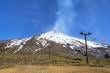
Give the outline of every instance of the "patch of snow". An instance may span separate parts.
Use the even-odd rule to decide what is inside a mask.
[[[47,41],[44,40],[41,42],[43,47],[44,46],[45,46],[47,42]]]
[[[23,48],[23,45],[19,45],[21,46],[15,51],[12,53],[15,53],[19,51]]]
[[[67,46],[65,45],[62,46],[65,48],[67,48]]]
[[[37,51],[38,51],[42,49],[43,48],[39,48],[39,49],[34,50]]]
[[[78,52],[73,52],[76,54],[78,54]]]
[[[42,44],[43,48],[47,43],[47,40],[39,38],[36,40],[40,40],[38,41]]]
[[[39,42],[36,42],[37,45],[39,45]]]
[[[17,50],[12,53],[15,53],[21,50],[26,43],[27,41],[31,39],[31,37],[22,39],[17,39],[11,40],[8,44],[7,42],[7,46],[4,48],[9,48],[15,46],[20,46]]]
[[[44,48],[45,48],[50,45],[49,43],[45,45]]]
[[[27,41],[31,39],[31,37],[27,38],[18,40],[20,39],[16,39],[12,40],[8,43],[7,42],[7,46],[5,48],[13,47],[14,46],[18,46],[22,44],[20,43],[25,44],[26,44]]]
[[[74,49],[74,46],[68,46],[72,49]]]

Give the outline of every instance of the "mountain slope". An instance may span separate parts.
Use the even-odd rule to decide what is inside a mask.
[[[49,40],[54,41],[57,43],[64,44],[69,43],[70,44],[74,44],[78,46],[82,45],[83,44],[85,43],[85,41],[81,39],[69,36],[59,32],[51,31],[49,32],[48,32],[44,34],[43,34],[38,38],[44,38]],[[88,46],[93,47],[104,47],[106,45],[102,45],[98,43],[88,41]],[[81,44],[81,43],[82,43],[82,44]]]
[[[84,55],[85,53],[85,47],[84,40],[69,36],[65,34],[59,32],[51,31],[46,33],[39,35],[41,36],[35,36],[27,38],[22,39],[18,39],[5,41],[0,42],[0,52],[4,54],[10,53],[11,54],[34,54],[38,53],[43,54],[48,54],[49,52],[53,55],[64,55],[62,56],[66,55],[65,56],[69,55],[67,56],[78,55]],[[105,54],[109,54],[110,53],[110,49],[106,47],[108,46],[107,45],[103,45],[99,43],[93,42],[88,41],[88,47],[89,47],[88,51],[90,56],[100,57],[104,57]],[[51,53],[50,51],[51,49]]]

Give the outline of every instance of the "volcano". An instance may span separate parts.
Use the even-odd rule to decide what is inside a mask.
[[[51,55],[67,56],[84,56],[85,54],[85,44],[83,39],[81,39],[67,35],[63,33],[54,31],[49,31],[49,32],[41,34],[42,35],[37,36],[33,36],[28,38],[18,39],[9,40],[3,41],[0,42],[0,54],[39,54],[37,53],[44,54],[48,54],[50,51]],[[87,41],[88,43],[88,52],[89,56],[94,57],[104,57],[104,55],[109,54],[110,54],[110,47],[109,49],[108,45],[103,44],[95,42]]]

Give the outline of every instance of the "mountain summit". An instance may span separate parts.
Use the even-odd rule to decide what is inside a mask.
[[[79,46],[83,44],[85,43],[85,40],[73,37],[67,35],[60,32],[55,31],[51,31],[43,34],[41,34],[40,38],[44,38],[55,42],[57,43],[64,44],[68,44],[66,43],[77,45],[75,46]],[[93,42],[88,41],[88,46],[93,47],[103,47],[107,45],[103,45],[99,43]],[[82,43],[82,44],[81,44],[81,43]]]
[[[86,42],[82,39],[77,38],[69,36],[60,32],[54,31],[49,31],[49,32],[41,34],[40,36],[35,36],[27,38],[21,39],[17,39],[5,41],[1,41],[0,44],[0,52],[3,54],[8,54],[6,53],[15,54],[33,54],[33,53],[35,54],[40,53],[44,54],[48,54],[50,48],[52,54],[55,55],[72,55],[70,56],[75,55],[84,55],[85,53],[85,43],[83,42]],[[88,51],[90,56],[100,57],[104,57],[105,54],[110,54],[110,49],[106,46],[108,45],[103,45],[99,43],[88,41],[88,47],[89,47]]]

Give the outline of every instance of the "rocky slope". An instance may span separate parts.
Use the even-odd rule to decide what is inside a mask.
[[[59,32],[51,31],[46,33],[39,35],[41,36],[35,36],[27,38],[21,39],[17,39],[5,41],[1,41],[0,44],[0,53],[3,54],[34,54],[38,53],[42,54],[46,54],[50,53],[52,55],[66,56],[81,55],[85,55],[85,49],[84,40],[69,36],[65,34]],[[89,56],[102,57],[104,57],[104,55],[108,54],[109,56],[110,52],[110,48],[108,47],[106,46],[108,45],[102,45],[104,44],[94,42],[88,41],[88,45],[89,49],[88,50]]]

